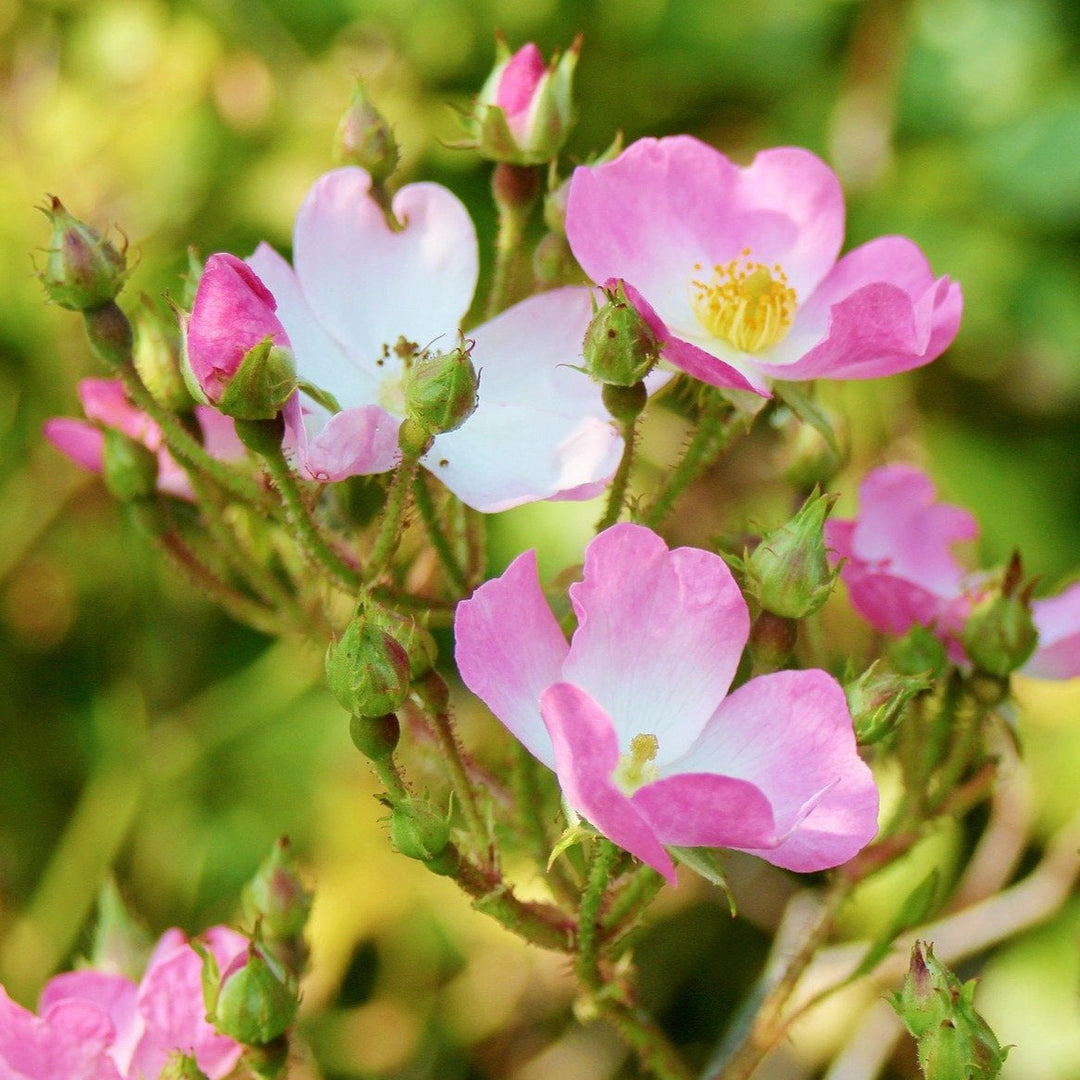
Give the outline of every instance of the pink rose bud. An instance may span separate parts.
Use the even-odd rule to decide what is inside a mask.
[[[276,313],[277,301],[248,264],[229,254],[215,254],[207,260],[185,328],[184,372],[189,388],[197,400],[235,418],[249,420],[273,419],[296,389],[297,383],[290,341]]]
[[[539,165],[556,157],[564,142],[573,118],[571,95],[572,81],[580,49],[580,38],[560,57],[557,53],[547,67],[536,44],[528,43],[512,55],[502,38],[497,43],[498,63],[481,90],[472,120],[475,141],[469,144],[490,160],[517,165]]]
[[[376,185],[384,183],[395,170],[400,158],[400,152],[392,131],[384,116],[373,104],[365,86],[358,82],[351,104],[339,123],[336,135],[336,154],[342,163],[363,167]]]

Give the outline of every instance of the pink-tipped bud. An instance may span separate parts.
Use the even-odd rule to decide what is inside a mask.
[[[125,255],[98,232],[69,213],[57,197],[51,197],[48,205],[42,209],[52,224],[53,233],[44,271],[39,275],[51,300],[63,307],[82,312],[91,311],[113,300],[122,288],[127,272]]]
[[[235,418],[249,420],[273,419],[298,386],[289,339],[277,315],[275,298],[249,266],[230,254],[215,254],[208,259],[198,287],[190,316],[186,319],[183,370],[189,388],[197,400]]]

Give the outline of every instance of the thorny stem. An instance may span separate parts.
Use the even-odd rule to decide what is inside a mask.
[[[605,838],[598,838],[592,855],[586,887],[580,902],[578,926],[578,953],[576,961],[576,972],[583,986],[593,994],[602,993],[606,984],[599,966],[600,958],[598,949],[601,907],[609,885],[612,871],[621,854],[621,850]]]
[[[432,545],[449,580],[455,595],[460,596],[466,594],[469,590],[464,570],[440,521],[427,481],[422,474],[416,473],[413,482],[413,498]]]
[[[670,475],[667,482],[642,516],[641,523],[655,529],[661,525],[686,487],[709,465],[726,445],[734,431],[737,415],[733,407],[725,403],[709,408],[704,411],[680,461]]]
[[[369,557],[364,573],[364,580],[369,583],[373,582],[385,571],[397,548],[403,533],[410,492],[419,469],[419,454],[404,454],[394,474],[390,485],[379,531]]]
[[[523,255],[523,243],[525,230],[532,207],[539,192],[539,172],[536,168],[498,163],[495,168],[492,179],[492,186],[498,213],[498,227],[496,239],[494,273],[486,311],[487,318],[491,318],[519,299],[527,267]]]
[[[610,485],[604,513],[596,525],[596,532],[600,533],[617,522],[622,512],[624,505],[635,454],[636,438],[636,417],[622,422],[623,451],[618,466]]]

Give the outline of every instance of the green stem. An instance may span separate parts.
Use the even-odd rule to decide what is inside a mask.
[[[295,477],[279,446],[265,446],[260,451],[270,476],[284,503],[290,524],[296,531],[300,544],[311,560],[329,574],[337,585],[354,594],[362,587],[362,579],[358,570],[343,559],[313,516]]]
[[[413,685],[413,693],[419,700],[430,722],[449,774],[453,790],[457,798],[468,829],[480,849],[484,850],[489,864],[493,861],[490,834],[480,810],[478,802],[448,708],[448,690],[440,675],[433,671]]]
[[[610,485],[604,513],[596,525],[596,532],[600,533],[617,522],[625,504],[626,496],[635,453],[636,441],[636,417],[622,422],[621,431],[624,445],[619,463]]]
[[[464,596],[469,590],[464,570],[439,519],[428,483],[423,475],[418,472],[413,479],[413,498],[430,540],[456,596]]]
[[[605,940],[613,941],[624,937],[626,933],[638,920],[665,883],[665,879],[649,866],[641,866],[633,874],[629,881],[612,900],[602,917],[601,924]]]
[[[642,523],[654,529],[661,525],[686,487],[709,465],[727,444],[735,428],[736,413],[732,407],[725,402],[721,408],[711,408],[703,412],[696,429],[679,463],[671,473],[666,483],[643,516]]]
[[[580,902],[578,925],[578,953],[575,967],[579,979],[583,986],[593,994],[601,994],[606,985],[600,970],[600,957],[599,950],[601,909],[611,878],[612,872],[623,852],[609,840],[601,838],[596,841],[585,889]]]
[[[495,262],[492,285],[485,316],[490,319],[522,297],[522,285],[527,267],[522,252],[525,231],[531,210],[539,193],[540,173],[537,168],[499,163],[495,168],[492,179],[493,192],[498,212],[498,223],[495,251]]]
[[[370,584],[385,571],[396,550],[403,533],[410,492],[419,469],[419,454],[404,454],[394,474],[388,492],[382,520],[364,572],[364,580]]]
[[[642,1066],[658,1080],[692,1080],[692,1074],[664,1033],[641,1008],[614,1001],[602,1003],[601,1013],[615,1028],[623,1041],[635,1051]]]

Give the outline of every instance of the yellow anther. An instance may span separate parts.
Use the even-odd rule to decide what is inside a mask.
[[[659,772],[658,767],[650,763],[656,759],[659,747],[658,739],[654,734],[644,733],[633,736],[629,745],[629,754],[621,755],[613,776],[616,785],[626,794],[631,794],[644,784],[658,780]]]
[[[755,353],[774,345],[785,337],[791,327],[797,306],[796,292],[787,282],[787,277],[778,263],[771,267],[749,260],[749,248],[741,252],[742,258],[712,266],[713,276],[709,282],[695,277],[690,279],[691,305],[700,323],[714,337],[726,341],[742,352]],[[692,271],[700,273],[702,266],[696,263]]]

